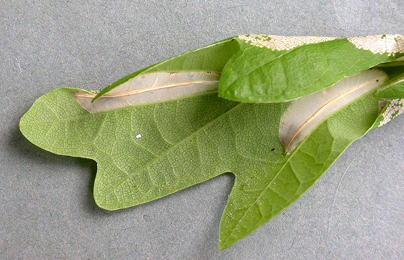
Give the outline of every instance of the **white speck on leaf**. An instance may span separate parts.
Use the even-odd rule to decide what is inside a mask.
[[[138,139],[142,138],[142,135],[141,134],[137,134],[136,137]]]

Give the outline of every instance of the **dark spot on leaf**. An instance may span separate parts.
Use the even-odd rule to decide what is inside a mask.
[[[271,151],[275,151],[275,148],[272,148]]]

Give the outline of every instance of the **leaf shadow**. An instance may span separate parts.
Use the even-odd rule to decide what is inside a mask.
[[[211,213],[214,214],[214,221],[212,221],[206,226],[205,231],[202,235],[205,239],[200,240],[196,251],[197,253],[196,255],[202,256],[207,259],[212,259],[217,258],[218,250],[220,236],[219,227],[221,220],[222,216],[228,201],[227,199],[231,192],[234,186],[236,175],[230,172],[227,172],[207,181],[200,184],[200,186],[204,185],[209,185],[209,182],[213,181],[217,181],[218,178],[222,179],[224,187],[223,188],[222,195],[224,195],[224,199],[213,202],[216,204],[215,211]]]
[[[96,162],[90,159],[70,157],[57,155],[42,149],[36,146],[27,140],[19,130],[18,123],[12,127],[9,140],[6,141],[6,152],[13,158],[19,158],[20,161],[25,162],[36,162],[40,164],[52,165],[56,167],[58,166],[62,167],[68,165],[76,165],[81,168],[87,168],[87,170],[90,174],[88,187],[85,191],[81,191],[83,194],[83,205],[85,212],[93,214],[99,214],[102,210],[96,204],[92,196],[97,167]]]
[[[41,164],[53,165],[60,168],[65,167],[68,165],[78,166],[80,168],[85,168],[90,174],[86,191],[81,191],[82,199],[82,204],[77,206],[81,206],[85,212],[92,215],[105,216],[120,214],[126,214],[131,211],[135,210],[139,207],[154,207],[154,203],[160,203],[169,197],[179,195],[187,191],[190,187],[159,199],[143,204],[138,205],[134,207],[113,211],[109,211],[98,207],[94,200],[93,193],[94,186],[97,170],[97,163],[93,160],[82,158],[71,157],[54,154],[36,146],[27,140],[21,133],[17,124],[11,129],[11,136],[7,142],[7,151],[12,157],[17,158],[22,161],[30,162],[34,161]],[[230,173],[223,174],[234,181],[234,175]],[[202,186],[212,180],[207,181],[193,186]],[[231,184],[227,193],[228,195],[233,187]],[[222,213],[224,206],[220,205],[220,210]]]

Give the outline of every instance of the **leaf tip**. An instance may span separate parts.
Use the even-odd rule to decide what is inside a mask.
[[[233,246],[239,242],[239,241],[245,237],[240,238],[236,236],[232,235],[229,236],[229,235],[221,232],[223,232],[222,228],[220,231],[220,235],[218,249],[221,250],[225,250]]]
[[[97,94],[91,101],[91,103],[93,103],[99,99],[102,95],[101,92]]]
[[[218,248],[220,250],[225,250],[231,247],[233,244],[222,243],[220,240]]]

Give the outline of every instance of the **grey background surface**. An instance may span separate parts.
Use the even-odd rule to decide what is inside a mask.
[[[19,120],[37,98],[51,90],[62,87],[82,87],[90,89],[99,89],[126,75],[144,67],[182,53],[231,36],[248,33],[261,33],[287,35],[351,36],[390,33],[404,34],[404,6],[402,0],[302,1],[229,1],[68,1],[0,0],[0,259],[278,259],[404,259],[404,116],[371,133],[351,146],[320,182],[300,200],[271,222],[232,248],[222,251],[217,250],[219,221],[234,180],[233,175],[227,174],[154,202],[118,212],[105,212],[95,205],[92,195],[96,166],[93,161],[57,156],[35,147],[22,136],[18,129]]]

